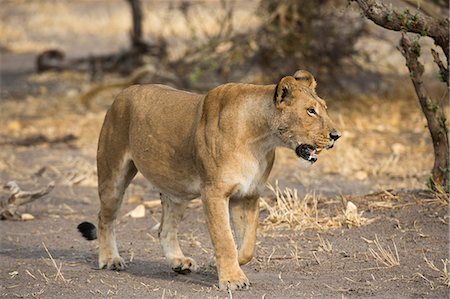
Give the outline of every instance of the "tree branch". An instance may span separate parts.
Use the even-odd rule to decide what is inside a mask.
[[[49,183],[47,187],[34,191],[25,191],[21,189],[18,185],[16,181],[10,181],[3,187],[10,192],[10,195],[6,201],[0,201],[0,220],[9,219],[14,219],[18,217],[17,209],[21,206],[31,202],[48,194],[55,186],[54,182]]]
[[[444,65],[439,56],[439,52],[438,54],[434,49],[431,49],[431,51],[434,61],[438,66],[440,70],[440,76],[442,81],[446,82],[446,83],[449,88],[449,75],[448,68]]]
[[[447,18],[437,19],[424,15],[416,13],[411,13],[407,8],[403,12],[399,12],[390,8],[386,5],[373,0],[350,0],[354,2],[357,2],[367,18],[368,18],[378,25],[387,29],[398,31],[402,31],[415,33],[433,38],[436,44],[442,48],[446,56],[448,63],[449,47],[449,21]]]

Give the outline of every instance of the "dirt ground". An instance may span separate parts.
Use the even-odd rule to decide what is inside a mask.
[[[99,2],[109,6],[105,13],[98,5],[87,15],[85,2],[36,2],[6,2],[0,16],[0,55],[0,186],[15,180],[25,190],[35,190],[55,181],[55,188],[50,194],[20,209],[19,213],[29,213],[35,217],[29,221],[0,221],[0,296],[4,298],[336,298],[358,297],[387,298],[448,298],[449,276],[448,197],[427,191],[426,184],[433,161],[431,142],[408,79],[399,79],[400,91],[379,95],[337,96],[327,99],[331,116],[342,129],[343,135],[335,148],[320,155],[318,163],[307,169],[302,168],[292,151],[279,150],[269,183],[290,195],[297,192],[292,209],[299,222],[272,213],[277,212],[277,196],[267,188],[263,197],[267,205],[262,205],[256,255],[243,269],[252,283],[250,290],[228,293],[217,290],[217,272],[207,262],[213,253],[201,205],[192,204],[179,230],[182,249],[199,263],[199,271],[186,275],[176,274],[166,264],[157,237],[157,227],[161,214],[160,207],[148,209],[144,218],[126,216],[139,204],[128,200],[141,196],[145,201],[158,199],[158,192],[139,174],[127,190],[117,229],[119,250],[129,267],[121,272],[96,269],[98,241],[87,242],[79,234],[75,227],[82,221],[95,222],[98,206],[95,155],[98,135],[105,111],[118,89],[97,96],[93,109],[87,109],[80,104],[80,96],[93,85],[88,75],[71,72],[35,74],[34,60],[38,51],[58,44],[72,57],[118,50],[126,45],[126,18],[122,1]],[[73,26],[78,19],[101,26],[105,38],[96,42],[96,32],[91,27]],[[351,219],[345,212],[350,200],[357,208],[356,219]],[[56,16],[60,26],[54,26],[49,17],[53,8],[62,13]],[[22,29],[16,25],[25,16],[29,22]],[[0,190],[0,201],[8,197],[7,190]],[[62,142],[64,136],[74,136],[74,140]],[[177,22],[176,32],[186,26]],[[443,99],[449,95],[436,90]],[[146,23],[147,32],[155,25]],[[241,18],[248,18],[248,13],[241,13]],[[112,27],[109,19],[117,20]],[[115,31],[124,33],[116,38]]]
[[[121,254],[128,263],[127,271],[119,272],[96,269],[97,241],[89,242],[82,239],[76,229],[77,224],[84,220],[94,221],[98,208],[95,181],[89,181],[94,154],[64,146],[30,148],[2,147],[3,155],[14,157],[12,170],[2,170],[0,174],[3,182],[13,179],[20,181],[24,188],[35,188],[50,180],[58,180],[63,175],[67,181],[65,185],[61,180],[51,195],[30,205],[21,212],[29,212],[37,218],[31,221],[1,221],[0,295],[6,298],[189,298],[228,298],[228,294],[217,290],[217,275],[215,269],[209,267],[208,260],[213,252],[209,239],[201,206],[197,205],[189,209],[180,231],[181,244],[186,254],[193,257],[200,266],[198,272],[187,275],[176,274],[167,266],[158,243],[156,227],[162,211],[158,208],[147,210],[146,217],[135,219],[123,215],[134,209],[135,204],[124,204],[118,226],[118,241]],[[263,220],[268,216],[267,210],[262,210],[256,255],[251,263],[243,267],[252,284],[250,290],[233,292],[233,298],[334,298],[338,297],[415,298],[444,298],[448,291],[444,281],[448,276],[441,261],[446,259],[448,252],[448,206],[439,202],[433,194],[427,191],[385,191],[363,196],[344,195],[345,200],[351,200],[371,223],[360,227],[352,227],[344,224],[339,228],[297,229],[275,226]],[[321,223],[328,219],[331,227],[337,225],[332,216],[343,214],[340,197],[319,197],[317,207]],[[380,254],[374,240],[379,240],[381,247],[393,253],[398,250],[399,265],[390,267],[375,259],[369,248]],[[138,177],[126,195],[144,194],[146,199],[158,198],[156,192]],[[266,200],[273,203],[273,197],[268,193]],[[427,260],[437,267],[432,268]],[[82,173],[78,169],[86,169]]]

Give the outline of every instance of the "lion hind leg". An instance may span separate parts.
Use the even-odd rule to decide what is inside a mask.
[[[186,274],[197,270],[197,264],[191,257],[185,257],[179,245],[177,236],[178,230],[178,226],[183,217],[185,211],[188,203],[188,201],[175,201],[165,194],[161,194],[162,212],[162,219],[158,235],[159,235],[161,245],[165,256],[170,266],[174,271],[182,274]]]
[[[121,155],[119,154],[114,157],[105,158],[101,156],[98,157],[98,161],[100,208],[98,216],[99,261],[99,269],[105,268],[113,270],[123,270],[126,266],[125,262],[120,256],[117,248],[115,230],[116,220],[122,201],[124,193],[129,184],[138,171],[132,161],[125,153]]]

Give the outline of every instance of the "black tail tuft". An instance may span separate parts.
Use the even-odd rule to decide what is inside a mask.
[[[97,239],[97,233],[95,225],[89,222],[81,222],[77,227],[78,230],[82,235],[85,239],[89,240],[93,240]]]

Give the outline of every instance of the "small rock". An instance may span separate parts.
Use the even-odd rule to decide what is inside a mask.
[[[22,221],[26,221],[35,219],[36,218],[32,215],[28,213],[23,213],[25,214],[21,214],[21,219]]]
[[[399,143],[394,143],[391,147],[392,150],[395,155],[400,155],[406,152],[406,148],[403,144]]]
[[[157,208],[161,207],[161,201],[159,200],[149,200],[151,201],[147,201],[143,202],[143,205],[146,207],[144,208],[150,209]]]
[[[139,195],[132,195],[134,196],[130,196],[127,201],[128,204],[138,204],[142,202],[143,200],[143,196]]]
[[[151,231],[158,231],[160,227],[160,223],[158,223],[154,225],[151,229]]]
[[[362,181],[368,178],[368,176],[367,172],[363,171],[357,171],[355,174],[355,178],[358,180]]]
[[[346,210],[345,212],[346,216],[358,216],[357,210],[357,206],[353,203],[350,201],[347,202]]]
[[[194,247],[201,248],[202,247],[200,242],[196,240],[193,240],[191,243],[192,246]]]
[[[348,201],[346,206],[345,215],[345,222],[350,226],[354,226],[358,227],[365,223],[366,219],[362,218],[360,214],[358,214],[358,210],[356,205],[350,201]]]
[[[146,214],[145,207],[143,204],[140,204],[134,209],[130,212],[125,215],[125,216],[129,216],[133,218],[141,218],[145,217],[145,212]]]

